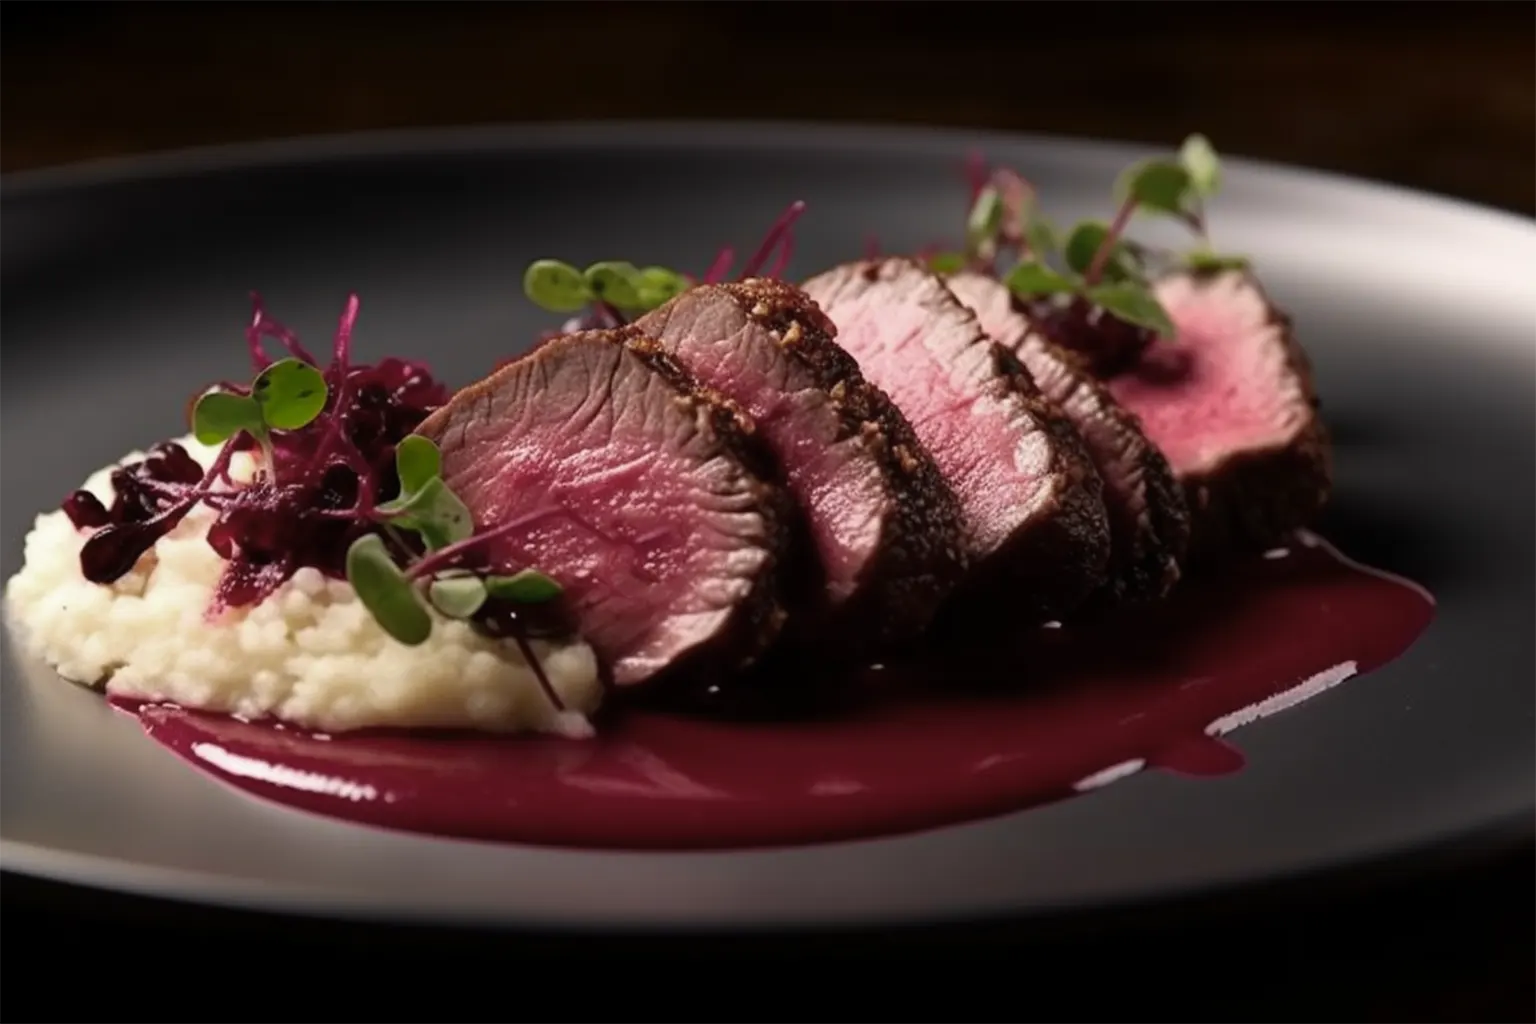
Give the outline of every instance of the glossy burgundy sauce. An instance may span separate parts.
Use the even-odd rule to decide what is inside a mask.
[[[1218,577],[1187,581],[1165,605],[1090,627],[1042,628],[968,656],[935,652],[904,665],[872,669],[856,682],[864,697],[839,715],[800,722],[737,723],[630,710],[603,724],[597,740],[365,734],[330,737],[150,704],[135,709],[149,735],[191,763],[245,790],[295,807],[374,825],[451,836],[579,847],[630,848],[721,848],[804,843],[899,833],[1010,812],[1091,789],[1148,766],[1199,776],[1240,769],[1243,756],[1218,736],[1398,657],[1431,622],[1434,601],[1416,585],[1352,564],[1315,538],[1304,536],[1290,547],[1229,566]]]

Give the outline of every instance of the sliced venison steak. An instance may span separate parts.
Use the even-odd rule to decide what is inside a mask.
[[[984,330],[995,340],[1011,349],[1027,367],[1041,391],[1061,408],[1076,427],[1102,480],[1111,536],[1109,575],[1101,594],[1111,602],[1138,603],[1159,600],[1171,590],[1180,577],[1180,564],[1187,550],[1190,528],[1185,499],[1166,458],[1144,433],[1135,415],[1119,404],[1106,387],[1094,378],[1080,356],[1048,341],[1017,308],[1007,287],[991,276],[965,271],[945,279],[953,293],[976,313]]]
[[[1243,271],[1173,276],[1158,283],[1155,293],[1177,327],[1177,338],[1151,344],[1132,368],[1106,381],[1117,400],[1137,414],[1147,435],[1160,447],[1183,484],[1192,517],[1192,557],[1202,561],[1231,549],[1270,546],[1310,521],[1326,502],[1331,486],[1331,449],[1318,409],[1309,360],[1292,335],[1290,318],[1275,309],[1257,281]]]
[[[649,352],[627,332],[590,331],[563,336],[459,392],[418,429],[442,448],[444,481],[466,502],[481,529],[517,522],[523,527],[489,544],[494,565],[506,569],[535,566],[565,586],[583,636],[591,643],[617,686],[639,684],[662,674],[710,675],[735,671],[752,663],[773,639],[783,622],[777,583],[786,541],[783,494],[751,469],[750,421],[701,388],[653,345]]]
[[[700,382],[734,400],[750,415],[801,511],[815,563],[812,600],[821,605],[800,616],[819,646],[855,655],[862,647],[909,639],[924,629],[964,568],[959,503],[903,416],[886,396],[863,378],[854,360],[834,343],[835,327],[802,291],[782,281],[756,279],[738,283],[696,287],[637,321],[635,327],[656,340]]]
[[[976,318],[935,275],[911,260],[897,258],[844,264],[815,278],[804,287],[837,326],[839,343],[857,360],[865,376],[893,397],[961,501],[976,587],[1007,581],[1010,595],[1042,615],[1061,615],[1073,609],[1104,580],[1109,550],[1108,529],[1099,478],[1074,428],[1061,411],[1042,394],[1014,354],[988,337]]]

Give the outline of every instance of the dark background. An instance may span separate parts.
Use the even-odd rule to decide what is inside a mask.
[[[0,6],[0,167],[9,172],[172,148],[341,131],[497,121],[635,117],[808,118],[981,126],[1172,144],[1191,129],[1206,132],[1224,152],[1310,165],[1460,197],[1529,215],[1536,213],[1536,6],[1529,3],[985,3],[807,3],[153,4],[12,3]],[[94,1008],[120,1019],[449,1019],[666,1015],[685,1020],[691,1006],[714,1019],[986,1018],[1463,1021],[1536,1021],[1533,854],[1529,848],[1483,856],[1425,876],[1394,865],[1370,869],[1345,888],[1231,897],[1180,913],[1149,912],[1067,933],[1010,927],[804,941],[644,943],[351,928],[180,908],[5,877],[0,886],[0,987],[10,1019],[77,1019]],[[851,1008],[818,994],[833,970],[850,983]],[[527,1003],[533,979],[555,986],[554,1001]],[[449,993],[480,1001],[478,1009],[441,1002]],[[198,980],[227,986],[196,998]]]
[[[1197,127],[1228,152],[1304,164],[1460,196],[1527,213],[1536,211],[1535,9],[1530,3],[1122,3],[708,2],[689,3],[174,3],[4,3],[3,168],[7,171],[164,148],[363,129],[513,120],[683,116],[854,119],[985,126],[1171,144]]]

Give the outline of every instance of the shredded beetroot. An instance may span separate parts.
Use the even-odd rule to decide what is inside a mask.
[[[792,254],[794,242],[793,225],[807,208],[804,201],[797,200],[788,207],[772,225],[756,253],[747,262],[740,276],[741,281],[754,276],[778,277],[785,270]],[[764,265],[777,247],[778,253],[771,267],[764,271]]]
[[[716,284],[725,280],[735,259],[734,249],[730,247],[723,247],[700,279],[702,284]]]
[[[76,528],[95,530],[81,551],[82,573],[92,582],[109,583],[130,571],[141,556],[201,502],[218,512],[207,538],[211,547],[228,562],[209,612],[259,603],[301,567],[311,566],[334,578],[344,578],[345,551],[358,536],[379,530],[375,508],[400,492],[394,461],[395,446],[450,396],[424,364],[389,357],[373,365],[350,363],[351,336],[358,312],[357,296],[350,296],[335,333],[331,361],[324,371],[329,397],[320,416],[300,430],[272,432],[273,463],[246,486],[232,484],[227,473],[232,454],[256,447],[245,433],[228,442],[206,474],[181,446],[168,441],[153,448],[144,459],[113,471],[114,500],[110,509],[88,492],[76,491],[62,505]],[[266,314],[259,296],[253,295],[253,316],[245,334],[251,359],[258,372],[273,362],[261,344],[266,337],[277,340],[288,354],[319,366],[294,333]]]
[[[737,279],[739,281],[754,277],[777,278],[786,270],[793,253],[794,243],[793,226],[806,209],[805,201],[796,200],[775,221],[754,253],[745,264]],[[723,247],[699,280],[704,284],[720,283],[727,279],[735,259],[735,250],[730,247]]]

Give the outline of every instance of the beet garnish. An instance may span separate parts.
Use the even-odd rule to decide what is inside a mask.
[[[733,248],[727,246],[722,248],[700,279],[701,284],[716,284],[725,281],[735,260],[735,252]]]
[[[487,544],[527,525],[525,521],[510,521],[476,533],[470,511],[441,478],[441,455],[433,441],[413,434],[395,448],[400,495],[374,509],[385,530],[369,532],[352,540],[345,550],[345,573],[362,603],[389,634],[408,646],[424,642],[433,630],[429,606],[448,618],[465,620],[480,634],[517,642],[551,704],[559,711],[566,710],[529,644],[530,639],[575,633],[560,597],[563,591],[557,582],[529,567],[505,576],[489,570],[486,555]],[[401,534],[413,534],[418,544],[405,543]],[[394,552],[385,541],[385,534],[396,543]]]
[[[998,277],[1010,288],[1019,306],[1050,340],[1079,354],[1097,374],[1108,377],[1128,367],[1158,337],[1172,337],[1175,327],[1153,293],[1152,281],[1161,265],[1180,265],[1196,270],[1245,265],[1247,261],[1214,254],[1209,248],[1203,203],[1220,188],[1219,161],[1205,137],[1193,134],[1185,141],[1176,160],[1144,160],[1123,171],[1116,185],[1118,207],[1111,221],[1083,220],[1059,240],[1055,228],[1039,214],[1036,193],[1027,180],[1009,168],[989,168],[978,152],[968,153],[965,174],[970,197],[966,245],[962,251],[922,252],[921,257],[936,273],[947,274],[966,269]],[[1201,240],[1195,250],[1180,256],[1156,252],[1125,238],[1126,231],[1137,212],[1170,217],[1188,226]],[[1010,251],[1017,259],[1006,271],[999,268],[999,258]]]
[[[259,294],[252,292],[251,297],[253,309],[251,321],[246,331],[247,344],[255,370],[259,372],[267,367],[273,360],[265,352],[262,342],[263,337],[270,337],[278,341],[292,357],[317,366],[318,362],[302,345],[295,334],[279,322],[267,315]]]
[[[760,276],[772,278],[781,274],[787,266],[792,255],[794,241],[793,226],[806,209],[806,203],[798,199],[788,207],[773,224],[757,250],[744,267],[739,280]],[[777,250],[777,255],[772,265],[764,272],[769,257]]]
[[[448,391],[419,363],[389,357],[373,365],[351,363],[351,341],[359,307],[356,295],[349,296],[335,332],[330,364],[322,371],[294,333],[266,314],[259,296],[253,295],[253,314],[245,339],[257,375],[249,385],[215,386],[195,397],[188,415],[199,443],[221,446],[207,471],[177,442],[158,443],[143,458],[112,470],[113,502],[109,507],[90,491],[75,491],[61,506],[77,529],[93,531],[82,547],[80,562],[85,579],[105,585],[124,577],[201,502],[217,512],[205,540],[226,563],[207,613],[259,604],[305,566],[348,581],[383,628],[402,643],[421,643],[433,626],[423,600],[449,618],[462,619],[482,635],[516,642],[554,708],[565,709],[530,645],[533,639],[573,636],[576,630],[555,581],[531,569],[498,576],[479,564],[487,544],[523,524],[507,523],[475,535],[471,514],[440,478],[441,454],[430,440],[412,433],[427,415],[448,400]],[[247,484],[230,478],[230,462],[239,451],[257,455],[256,472]],[[275,338],[289,355],[275,361],[262,348],[263,338]]]
[[[62,507],[77,529],[94,531],[81,548],[81,573],[92,582],[108,584],[123,576],[200,502],[218,512],[208,534],[209,545],[228,563],[208,612],[259,603],[300,567],[311,566],[339,579],[344,573],[344,551],[354,537],[375,530],[374,509],[399,491],[394,469],[394,446],[449,396],[423,365],[391,358],[371,366],[350,363],[351,332],[358,306],[351,296],[335,336],[331,362],[323,372],[293,332],[267,314],[258,295],[252,295],[253,314],[246,331],[247,348],[258,373],[251,385],[213,387],[195,398],[189,417],[201,443],[223,445],[207,472],[177,443],[156,444],[141,460],[116,468],[111,475],[114,497],[110,508],[84,490],[68,496]],[[228,472],[235,453],[250,452],[258,457],[257,475],[247,484],[235,484]],[[266,338],[276,339],[288,355],[275,361],[262,348]]]

